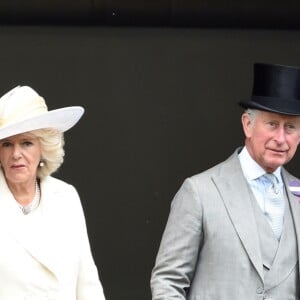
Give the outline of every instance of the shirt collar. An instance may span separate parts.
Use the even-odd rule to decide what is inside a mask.
[[[246,147],[244,146],[242,150],[238,155],[243,173],[246,178],[248,181],[256,179],[261,176],[265,174],[266,172],[251,156],[248,151]],[[282,182],[281,173],[281,167],[278,167],[273,173],[277,178],[280,182]]]

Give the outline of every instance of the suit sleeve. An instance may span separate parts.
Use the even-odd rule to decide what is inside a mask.
[[[202,207],[198,197],[195,185],[192,179],[187,179],[175,196],[172,202],[169,216],[157,256],[155,265],[152,272],[151,280],[152,300],[161,300],[186,299],[186,297],[192,281],[199,252],[203,240],[202,225]]]

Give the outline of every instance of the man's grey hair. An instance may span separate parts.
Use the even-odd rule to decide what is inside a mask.
[[[255,109],[249,108],[245,110],[245,113],[249,116],[252,126],[254,126],[256,118],[258,115],[259,113],[260,115],[261,111],[257,109]]]

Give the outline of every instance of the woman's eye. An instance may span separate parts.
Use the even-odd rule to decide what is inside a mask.
[[[27,146],[31,146],[32,144],[32,142],[30,141],[25,141],[24,140],[23,145]]]
[[[7,142],[3,142],[2,145],[2,147],[8,147],[12,144],[8,142]]]

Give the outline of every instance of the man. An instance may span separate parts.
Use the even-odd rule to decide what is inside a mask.
[[[254,65],[254,76],[253,93],[250,100],[239,103],[246,110],[242,115],[242,123],[245,136],[245,146],[236,150],[230,158],[218,165],[185,181],[173,200],[170,213],[152,274],[151,281],[153,300],[189,299],[194,300],[247,300],[268,299],[279,300],[300,299],[299,289],[300,207],[299,199],[294,193],[295,185],[300,187],[300,181],[287,172],[282,166],[293,158],[300,140],[300,68],[285,66],[259,63]]]

